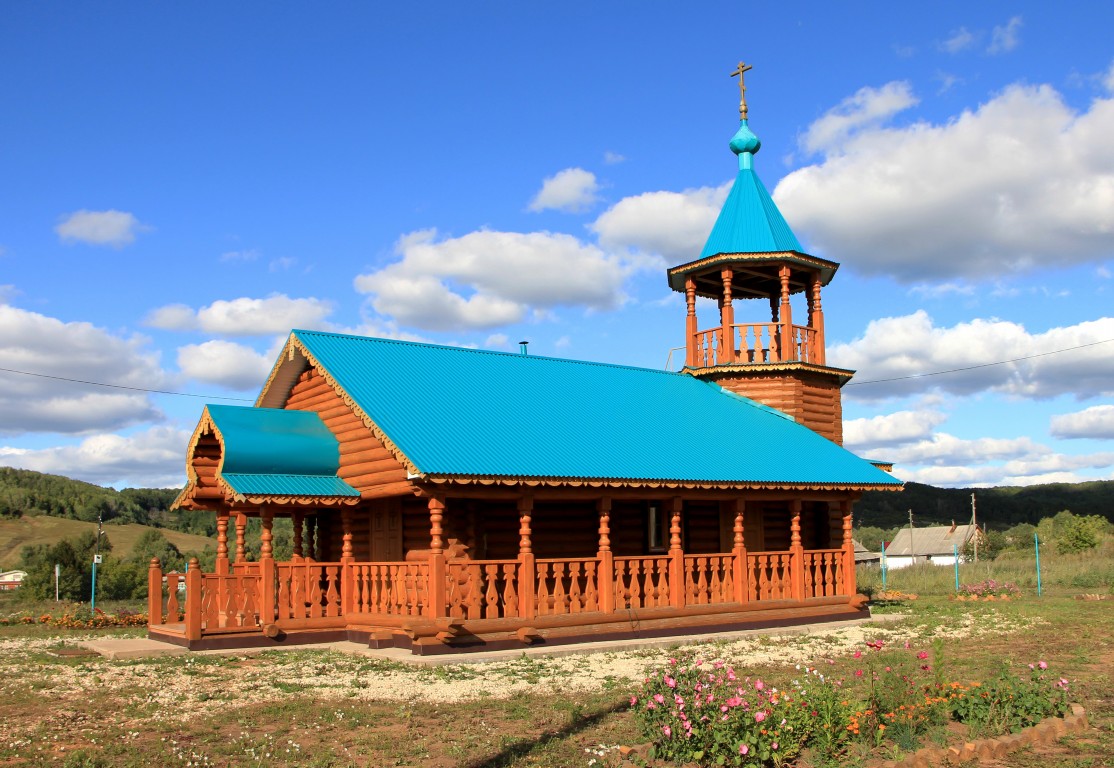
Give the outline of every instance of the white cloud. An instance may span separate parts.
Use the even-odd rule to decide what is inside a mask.
[[[291,298],[283,294],[275,294],[263,299],[243,297],[231,300],[220,300],[195,311],[186,305],[178,304],[166,305],[151,312],[144,320],[146,325],[166,330],[200,330],[210,333],[230,335],[258,335],[285,334],[293,328],[316,329],[330,328],[326,318],[332,311],[331,302],[315,298]]]
[[[926,298],[940,298],[950,296],[970,296],[975,294],[975,286],[969,283],[953,282],[945,282],[947,283],[929,284],[918,284],[909,289],[910,294],[919,295]]]
[[[96,430],[114,429],[162,418],[145,393],[99,387],[61,380],[72,379],[141,388],[160,388],[169,382],[159,366],[158,356],[145,350],[146,340],[137,337],[123,339],[85,322],[63,322],[58,319],[0,304],[0,367],[41,375],[37,377],[0,371],[0,433],[55,432],[74,434]]]
[[[869,451],[877,448],[898,445],[928,438],[935,427],[946,421],[947,417],[943,412],[932,410],[919,410],[917,411],[902,411],[873,417],[848,420],[844,422],[843,433],[845,446],[856,452]]]
[[[178,365],[183,374],[195,380],[212,383],[238,390],[259,389],[265,381],[274,363],[275,355],[260,354],[248,346],[222,340],[212,340],[199,344],[187,345],[179,348],[177,354]]]
[[[917,104],[918,100],[914,95],[909,82],[895,81],[886,84],[879,88],[864,87],[816,120],[807,130],[800,141],[803,148],[812,153],[836,151],[854,134],[869,128],[875,128],[896,114]]]
[[[682,263],[697,259],[730,190],[731,182],[718,187],[706,187],[678,192],[658,191],[625,198],[600,215],[589,228],[597,234],[601,246],[610,249],[626,249],[662,257],[671,264]],[[661,266],[660,260],[655,266]]]
[[[1020,44],[1019,33],[1023,19],[1019,16],[1013,16],[1005,26],[995,26],[992,33],[991,43],[986,52],[992,54],[999,54],[1011,51]]]
[[[882,116],[902,103],[900,83],[880,89],[897,95],[871,109],[867,98],[862,113],[850,112],[842,124],[822,117],[805,136],[826,151],[823,161],[791,172],[778,184],[773,196],[797,233],[809,241],[812,251],[837,261],[849,260],[858,271],[909,281],[996,277],[1009,273],[1108,259],[1114,247],[1114,108],[1114,98],[1096,99],[1084,113],[1070,109],[1052,87],[1011,86],[988,102],[939,126],[922,122],[903,128],[886,128],[868,123],[869,116]],[[826,144],[826,138],[843,130],[852,131],[841,146]]]
[[[616,152],[610,151],[605,151],[604,156],[604,160],[605,164],[612,165],[621,163],[626,160],[625,156]]]
[[[76,241],[94,245],[108,245],[119,248],[134,242],[137,233],[147,229],[132,213],[114,210],[102,211],[79,210],[67,216],[55,227],[55,231],[64,242]]]
[[[0,464],[30,470],[61,475],[101,485],[140,487],[177,487],[185,484],[185,451],[190,432],[164,426],[159,426],[128,436],[113,434],[97,434],[84,439],[78,444],[39,449],[0,447]]]
[[[491,349],[509,349],[509,338],[506,334],[500,333],[496,333],[488,336],[483,345],[484,348]]]
[[[598,185],[595,174],[580,168],[567,168],[545,179],[541,189],[530,203],[529,210],[538,211],[553,209],[570,212],[583,211],[597,201]]]
[[[1079,438],[1114,439],[1114,405],[1105,404],[1088,408],[1078,412],[1054,416],[1051,420],[1050,429],[1052,436],[1060,438]]]
[[[977,319],[947,328],[937,328],[928,314],[922,310],[910,315],[871,320],[863,336],[849,343],[837,344],[829,348],[828,363],[860,372],[844,389],[845,396],[868,401],[933,389],[964,395],[987,390],[1028,398],[1047,398],[1070,393],[1080,398],[1114,393],[1114,343],[1101,343],[1114,338],[1114,318],[1102,318],[1031,335],[1021,324],[993,319]],[[1031,358],[1001,365],[985,365],[1020,358]],[[943,371],[950,373],[925,376]]]
[[[975,42],[975,35],[964,27],[960,28],[952,32],[951,35],[940,44],[941,49],[950,54],[955,54],[971,47]]]
[[[358,292],[371,294],[370,302],[375,311],[402,324],[428,330],[450,330],[464,328],[489,328],[517,322],[530,315],[560,306],[579,306],[594,309],[611,309],[623,303],[622,285],[631,268],[618,258],[568,235],[544,232],[520,233],[482,230],[457,238],[438,240],[435,230],[412,233],[401,238],[395,248],[401,259],[376,272],[356,276],[354,284]]]
[[[1112,63],[1110,67],[1101,77],[1102,84],[1108,93],[1114,94],[1114,63]]]

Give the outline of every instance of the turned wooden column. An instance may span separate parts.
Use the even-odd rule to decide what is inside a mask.
[[[266,631],[267,626],[275,621],[277,599],[275,562],[273,558],[273,510],[266,508],[260,509],[262,528],[261,532],[260,567],[260,622]]]
[[[216,540],[217,544],[216,550],[215,571],[218,575],[224,576],[228,574],[230,570],[228,544],[228,527],[230,514],[228,510],[219,510],[216,515],[216,532],[217,536]]]
[[[686,305],[687,309],[686,324],[686,365],[690,368],[697,367],[697,343],[698,323],[696,313],[695,282],[690,276],[686,281]]]
[[[793,500],[790,504],[791,524],[790,529],[791,533],[790,550],[791,590],[792,598],[797,601],[804,600],[804,556],[801,535],[801,527],[800,523],[802,503],[800,500]]]
[[[853,520],[852,515],[853,504],[851,500],[844,500],[839,503],[842,518],[842,529],[843,569],[844,573],[843,578],[845,594],[853,597],[857,592],[855,558],[855,551],[852,533]]]
[[[247,522],[247,515],[243,512],[238,510],[235,520],[236,547],[235,554],[235,563],[238,564],[246,562],[245,538]]]
[[[721,276],[723,288],[723,298],[721,308],[721,345],[722,351],[721,358],[716,362],[729,363],[735,362],[735,347],[734,314],[732,300],[733,269],[724,267],[721,271]]]
[[[669,569],[670,574],[669,585],[671,606],[678,608],[684,607],[686,590],[684,564],[684,553],[682,548],[681,525],[683,501],[681,497],[672,497],[670,505],[670,542],[669,555],[671,559]]]
[[[610,539],[610,516],[613,500],[609,497],[603,497],[597,501],[597,508],[599,516],[599,542],[597,572],[597,593],[598,607],[601,612],[608,613],[614,611],[614,562]]]
[[[812,342],[809,361],[818,365],[826,365],[826,357],[824,319],[821,301],[821,276],[817,273],[813,276],[811,285],[809,326],[813,329]]]
[[[304,513],[297,511],[292,513],[292,560],[296,562],[303,560],[303,535]]]
[[[342,538],[342,548],[340,562],[340,603],[342,615],[348,615],[351,611],[355,585],[354,573],[352,564],[354,559],[353,554],[352,509],[346,505],[341,508]]]
[[[778,361],[796,360],[797,356],[794,349],[792,321],[792,314],[790,302],[790,285],[791,269],[787,266],[782,266],[779,271],[781,292],[780,303],[780,339]]]
[[[429,590],[429,609],[431,617],[440,617],[447,616],[448,604],[447,593],[446,562],[443,550],[443,532],[442,525],[445,503],[441,497],[432,496],[427,503],[430,519]]]
[[[730,503],[733,509],[734,518],[733,525],[733,541],[732,552],[734,560],[734,601],[741,603],[749,602],[749,571],[745,541],[745,518],[745,501],[740,498],[734,500]]]
[[[527,495],[518,500],[518,510],[520,517],[519,580],[519,591],[520,605],[519,616],[523,618],[532,618],[536,616],[536,561],[532,549],[532,532],[531,528],[534,497]]]
[[[306,531],[305,557],[312,561],[317,560],[315,535],[317,527],[317,515],[306,519],[305,523]]]

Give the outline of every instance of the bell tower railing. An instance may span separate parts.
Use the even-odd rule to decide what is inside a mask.
[[[725,335],[723,326],[697,332],[688,340],[693,350],[692,367],[702,368],[728,364],[742,365],[793,362],[824,364],[822,337],[818,329],[807,326],[789,324],[787,336],[784,322],[732,324]]]

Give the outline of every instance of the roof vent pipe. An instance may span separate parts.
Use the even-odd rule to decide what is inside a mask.
[[[520,352],[523,356],[528,354],[527,347],[530,341],[519,341],[520,347]]]

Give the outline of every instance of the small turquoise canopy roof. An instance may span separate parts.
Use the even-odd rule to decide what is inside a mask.
[[[246,495],[319,496],[359,496],[359,492],[336,476],[339,465],[339,443],[316,413],[292,410],[214,405],[207,405],[206,410],[223,443],[223,460],[220,475],[236,492]]]
[[[802,247],[753,168],[753,156],[762,145],[744,118],[729,145],[739,159],[738,175],[701,253],[701,258],[722,254],[747,253],[772,253],[792,251],[803,252]]]

